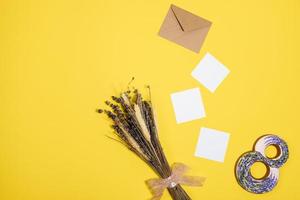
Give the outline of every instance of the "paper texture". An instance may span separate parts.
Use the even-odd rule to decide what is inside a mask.
[[[211,160],[220,162],[224,162],[224,160],[230,135],[228,133],[208,128],[201,128],[201,129],[196,148],[195,155],[197,157],[205,158]]]
[[[217,88],[230,72],[226,67],[213,56],[209,53],[207,53],[192,72],[192,77],[193,77],[197,80],[211,92],[214,92]]]
[[[200,90],[197,88],[187,90],[171,94],[171,98],[176,118],[177,123],[181,123],[186,122],[193,120],[198,119],[205,117],[205,112]]]
[[[172,4],[166,16],[160,29],[158,34],[162,37],[178,44],[197,53],[199,52],[201,47],[210,28],[211,22],[205,19],[195,15]]]

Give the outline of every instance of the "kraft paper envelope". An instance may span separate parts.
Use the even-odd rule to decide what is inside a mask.
[[[201,47],[208,32],[212,23],[205,19],[195,15],[189,12],[174,5],[171,5],[169,10],[159,31],[159,35],[164,38],[168,40],[172,41],[180,45],[197,53],[199,52]]]

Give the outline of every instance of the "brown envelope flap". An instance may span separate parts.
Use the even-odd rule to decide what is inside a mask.
[[[206,27],[211,25],[211,22],[205,19],[195,15],[174,5],[171,5],[171,9],[173,12],[175,16],[183,31],[192,31],[198,29],[202,29],[200,28]]]

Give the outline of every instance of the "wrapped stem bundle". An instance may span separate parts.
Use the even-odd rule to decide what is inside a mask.
[[[146,182],[150,189],[153,195],[152,200],[156,200],[160,199],[165,189],[167,189],[174,200],[189,200],[191,199],[180,184],[183,184],[193,186],[201,186],[205,178],[198,177],[184,176],[187,168],[184,164],[176,163],[171,168],[166,158],[158,138],[158,133],[151,101],[151,94],[150,96],[150,100],[144,100],[140,92],[136,89],[128,89],[127,91],[120,94],[120,96],[112,96],[112,101],[105,101],[106,105],[111,109],[99,109],[98,112],[106,114],[113,122],[111,126],[118,137],[120,142],[133,152],[151,167],[160,178],[158,179],[151,179]],[[149,93],[150,94],[150,88],[148,85]]]

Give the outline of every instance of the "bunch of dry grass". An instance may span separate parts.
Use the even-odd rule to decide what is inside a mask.
[[[106,110],[99,109],[98,112],[106,114],[113,122],[112,127],[120,140],[119,141],[127,147],[148,164],[162,179],[166,179],[172,175],[172,171],[161,146],[158,136],[157,128],[154,115],[153,108],[151,101],[150,87],[148,85],[150,100],[144,100],[140,92],[136,89],[129,89],[125,92],[123,92],[118,96],[112,96],[112,101],[105,101],[106,105],[110,107],[110,110],[104,109]],[[187,200],[191,199],[178,183],[176,186],[167,188],[171,196],[175,200]]]

